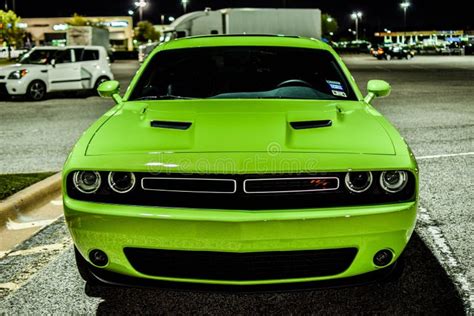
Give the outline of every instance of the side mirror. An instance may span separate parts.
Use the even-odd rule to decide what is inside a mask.
[[[367,86],[368,94],[365,98],[365,102],[370,104],[372,100],[377,97],[384,97],[389,95],[391,91],[391,87],[390,84],[385,81],[381,80],[370,80]]]
[[[52,66],[53,67],[57,66],[56,65],[56,59],[52,59],[50,62],[50,63]]]
[[[106,81],[100,84],[97,90],[99,95],[104,98],[113,98],[116,103],[121,103],[122,100],[119,94],[120,92],[120,83],[117,81],[114,80],[110,81]]]

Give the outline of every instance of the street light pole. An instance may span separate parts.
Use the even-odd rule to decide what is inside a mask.
[[[138,7],[139,11],[139,20],[142,21],[143,19],[143,11],[146,6],[147,6],[147,2],[144,0],[140,0],[136,2],[135,3],[136,7]]]
[[[404,29],[406,32],[407,24],[407,10],[409,6],[410,8],[410,2],[406,1],[400,4],[400,5],[404,11]]]
[[[359,31],[358,33],[359,25],[359,18],[360,20],[362,16],[362,12],[358,11],[360,12],[353,12],[351,15],[352,19],[356,20],[355,21],[356,35],[356,41],[358,41],[359,37]]]
[[[182,3],[184,13],[186,13],[188,4],[189,4],[189,0],[181,0],[181,5]]]

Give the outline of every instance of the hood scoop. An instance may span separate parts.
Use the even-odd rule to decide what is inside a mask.
[[[317,128],[328,127],[332,126],[332,120],[314,120],[310,121],[302,121],[290,122],[291,127],[296,130],[310,129]]]
[[[150,122],[150,126],[156,128],[174,129],[179,130],[185,130],[189,129],[192,125],[192,123],[190,122],[167,121],[162,121],[154,120]]]

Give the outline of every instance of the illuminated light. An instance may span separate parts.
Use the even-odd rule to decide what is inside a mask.
[[[399,5],[404,9],[406,9],[411,6],[411,3],[407,2],[404,2]]]
[[[54,26],[52,27],[54,31],[64,31],[68,29],[69,25],[67,24],[54,24],[56,25],[52,25]]]
[[[135,2],[135,6],[142,8],[146,7],[147,6],[147,2],[143,0],[142,0]]]

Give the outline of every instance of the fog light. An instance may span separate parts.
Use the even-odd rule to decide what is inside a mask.
[[[89,257],[90,260],[94,265],[102,267],[108,264],[108,259],[107,255],[103,251],[96,249],[95,249],[91,251],[90,250]]]
[[[382,250],[381,250],[376,253],[373,259],[374,264],[377,266],[382,267],[387,265],[391,262],[393,257],[393,253],[389,250],[386,249]]]

